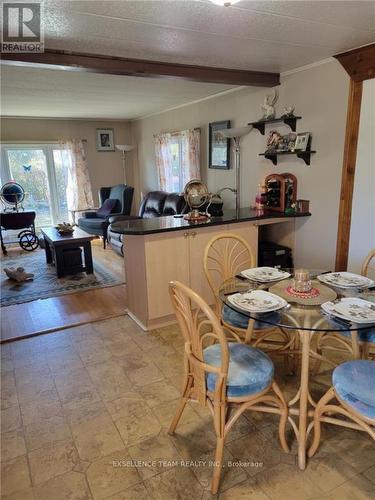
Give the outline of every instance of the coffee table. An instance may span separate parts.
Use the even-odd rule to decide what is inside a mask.
[[[91,245],[91,241],[95,237],[76,227],[72,235],[61,235],[54,226],[46,228],[42,228],[41,232],[44,238],[45,244],[45,253],[47,263],[53,263],[56,268],[57,277],[85,272],[89,274],[93,273],[93,267]],[[82,262],[82,253],[81,248],[83,249],[84,257],[84,262]]]

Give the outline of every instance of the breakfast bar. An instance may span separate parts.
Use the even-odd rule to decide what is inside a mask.
[[[291,215],[268,211],[260,213],[248,208],[242,208],[237,212],[233,210],[225,210],[222,217],[214,217],[194,224],[181,217],[170,216],[147,219],[131,219],[111,224],[111,231],[122,234],[124,239],[124,252],[128,313],[137,324],[146,331],[173,323],[175,320],[168,292],[168,283],[174,279],[189,286],[210,304],[215,301],[205,276],[202,263],[204,250],[210,239],[219,233],[227,232],[242,236],[254,250],[256,259],[259,241],[269,241],[289,247],[293,252],[295,245],[295,218],[310,217],[311,213],[298,213]]]

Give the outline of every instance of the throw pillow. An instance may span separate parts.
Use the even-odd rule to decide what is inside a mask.
[[[117,204],[118,200],[109,198],[107,199],[106,199],[101,207],[97,212],[97,216],[101,218],[104,218],[111,214],[114,210]]]

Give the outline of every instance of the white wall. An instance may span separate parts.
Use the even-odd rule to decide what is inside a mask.
[[[312,157],[311,166],[307,167],[302,160],[290,156],[282,158],[276,167],[269,161],[258,156],[265,148],[266,137],[254,130],[242,139],[242,187],[241,192],[242,206],[249,206],[254,200],[257,185],[270,173],[292,172],[298,179],[298,198],[310,199],[311,218],[297,221],[297,248],[295,256],[296,264],[310,267],[334,269],[339,200],[349,78],[338,62],[332,61],[282,78],[278,108],[278,116],[282,113],[283,106],[296,105],[296,114],[302,116],[296,131],[308,131],[313,133],[312,148],[317,150],[317,154]],[[201,127],[201,167],[202,177],[207,183],[210,191],[214,192],[223,186],[234,186],[234,171],[213,170],[207,168],[208,122],[230,119],[233,126],[242,126],[261,117],[260,106],[265,95],[271,89],[249,88],[133,122],[131,126],[133,143],[138,144],[138,165],[134,164],[134,181],[138,197],[140,191],[146,192],[158,188],[154,156],[153,135],[163,131],[172,131],[195,127]],[[226,207],[233,206],[234,200],[230,193],[225,193]],[[275,128],[284,133],[290,132],[289,128],[283,125]]]
[[[113,128],[115,144],[126,144],[130,142],[130,126],[128,122],[108,121],[100,120],[96,121],[84,120],[26,119],[1,118],[1,140],[5,142],[20,141],[37,141],[42,143],[48,141],[57,141],[61,139],[70,139],[75,138],[86,139],[85,147],[89,172],[95,203],[98,203],[97,194],[99,187],[110,186],[123,182],[123,176],[121,152],[97,152],[96,147],[96,128]]]
[[[371,249],[375,248],[375,79],[371,79],[363,82],[363,90],[356,166],[353,199],[349,254],[348,269],[354,272],[359,272],[364,258]]]

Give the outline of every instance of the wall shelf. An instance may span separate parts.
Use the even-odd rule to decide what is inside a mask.
[[[306,165],[310,165],[310,158],[311,154],[315,154],[316,152],[317,151],[308,150],[304,151],[282,151],[276,152],[278,151],[266,153],[268,152],[259,154],[259,156],[263,156],[267,159],[271,160],[274,165],[277,165],[278,160],[277,159],[278,156],[285,155],[295,155],[299,158],[303,159],[306,164]]]
[[[255,122],[251,122],[247,124],[250,126],[251,125],[256,129],[263,135],[265,135],[265,125],[267,124],[280,123],[282,122],[289,126],[293,132],[296,132],[296,121],[302,118],[303,117],[298,116],[295,116],[291,117],[283,117],[277,118],[270,120],[259,120]]]

